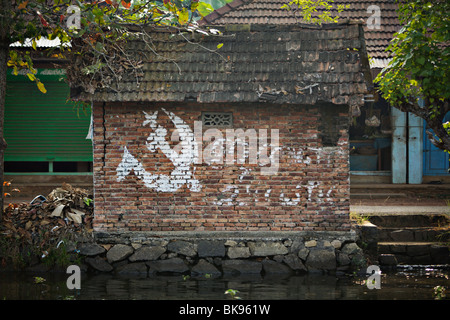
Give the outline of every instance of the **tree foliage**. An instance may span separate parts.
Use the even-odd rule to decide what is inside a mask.
[[[336,7],[333,0],[291,0],[286,4],[280,7],[294,12],[294,14],[298,14],[302,22],[317,24],[328,23],[333,23],[338,22],[339,14],[345,9],[350,7],[350,5],[338,4]]]
[[[82,73],[92,77],[105,68],[109,68],[110,73],[116,73],[120,70],[114,70],[114,64],[122,62],[122,66],[127,63],[131,70],[139,67],[136,61],[127,60],[126,56],[122,50],[123,45],[128,39],[139,36],[150,39],[151,35],[145,32],[149,26],[173,26],[183,28],[192,27],[198,18],[212,12],[213,8],[210,4],[195,0],[42,0],[17,0],[12,2],[9,8],[3,8],[1,14],[9,18],[6,24],[9,30],[6,39],[2,40],[5,46],[15,42],[31,45],[32,49],[36,51],[37,41],[42,38],[51,40],[58,39],[58,46],[51,49],[51,54],[62,58],[75,55],[85,55],[90,57],[88,64],[84,58],[85,63],[82,67]],[[37,83],[39,89],[45,93],[45,87],[36,76],[36,70],[33,66],[30,50],[14,50],[10,48],[7,65],[12,68],[15,75],[19,70],[26,69],[28,78]],[[99,81],[107,81],[106,78]]]
[[[392,59],[389,64],[375,79],[384,98],[393,106],[405,112],[410,112],[426,121],[428,126],[434,133],[428,130],[428,136],[433,144],[438,148],[450,151],[450,123],[443,123],[445,115],[449,112],[450,79],[449,70],[449,60],[450,46],[449,37],[450,27],[449,22],[450,2],[446,0],[404,0],[398,2],[398,12],[402,28],[396,33],[387,50],[391,52]]]
[[[131,72],[138,77],[142,63],[128,56],[124,50],[127,40],[138,37],[150,45],[152,36],[149,27],[169,26],[183,30],[197,31],[208,34],[205,30],[199,30],[195,21],[213,11],[211,4],[198,0],[0,0],[0,182],[3,180],[3,157],[7,144],[3,137],[4,112],[6,88],[6,71],[8,66],[13,69],[13,74],[18,75],[22,69],[28,79],[35,82],[41,92],[46,93],[45,84],[41,82],[37,75],[37,71],[33,63],[33,55],[38,49],[39,39],[55,40],[48,53],[52,58],[73,62],[66,66],[68,71],[74,68],[76,72],[67,73],[67,80],[72,84],[80,79],[82,88],[91,92],[99,87],[109,87],[114,80],[119,80],[124,71]],[[3,208],[3,185],[0,183],[0,207]],[[17,42],[22,45],[11,47]],[[80,72],[86,77],[79,77]]]

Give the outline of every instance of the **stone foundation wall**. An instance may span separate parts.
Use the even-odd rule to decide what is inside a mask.
[[[256,274],[264,275],[271,274],[295,274],[305,272],[347,272],[367,265],[363,252],[356,243],[357,237],[355,232],[313,232],[294,233],[252,232],[196,233],[192,232],[160,233],[141,233],[131,232],[114,234],[108,233],[97,233],[95,243],[83,243],[78,246],[79,253],[84,256],[87,268],[102,272],[112,272],[118,274],[156,275],[163,274],[181,274],[195,276],[216,276]]]

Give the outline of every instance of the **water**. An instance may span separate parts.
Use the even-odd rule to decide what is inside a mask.
[[[68,274],[60,273],[35,274],[31,273],[0,272],[0,300],[218,300],[231,299],[224,292],[229,289],[238,290],[237,296],[244,300],[430,300],[434,299],[433,289],[436,285],[446,287],[448,296],[450,296],[450,284],[448,268],[419,267],[421,268],[405,267],[392,272],[383,272],[381,278],[381,289],[369,289],[364,282],[367,276],[346,275],[342,276],[315,274],[300,275],[287,277],[263,277],[259,276],[249,277],[210,278],[202,277],[185,279],[181,276],[157,276],[144,278],[131,276],[117,276],[106,274],[95,275],[82,273],[80,290],[68,290],[66,283]],[[38,284],[34,280],[37,275],[46,280]]]

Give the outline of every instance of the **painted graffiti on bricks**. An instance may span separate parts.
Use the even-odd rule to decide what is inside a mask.
[[[174,192],[185,185],[193,192],[198,192],[201,188],[201,183],[194,177],[195,164],[205,163],[209,165],[217,163],[224,163],[224,143],[226,151],[225,162],[229,164],[244,164],[247,157],[250,164],[260,164],[262,175],[277,174],[279,158],[279,138],[277,129],[271,129],[271,140],[268,144],[267,129],[260,129],[257,134],[255,129],[241,130],[227,129],[225,140],[220,130],[211,128],[203,132],[202,121],[194,121],[194,131],[179,117],[163,108],[163,112],[168,116],[176,128],[171,136],[171,142],[179,142],[175,147],[171,148],[166,138],[169,131],[157,122],[158,110],[150,114],[144,111],[145,119],[143,126],[149,125],[153,130],[147,138],[146,147],[151,152],[155,152],[159,149],[171,161],[175,168],[169,175],[156,173],[147,171],[141,163],[125,147],[121,162],[117,168],[117,181],[121,181],[133,171],[136,176],[144,182],[145,186],[160,192]],[[202,151],[203,141],[210,142]],[[235,148],[237,152],[237,160],[234,156]],[[268,156],[269,145],[271,150]]]
[[[168,139],[169,130],[157,122],[159,110],[148,113],[143,111],[145,119],[141,125],[150,127],[152,131],[146,139],[145,146],[147,150],[153,153],[160,151],[170,160],[174,168],[169,174],[157,173],[146,168],[136,157],[131,154],[125,145],[121,161],[116,169],[117,181],[121,182],[132,173],[143,182],[146,187],[158,192],[175,192],[185,186],[192,192],[199,192],[202,187],[201,181],[195,177],[195,165],[206,164],[213,169],[217,169],[217,164],[238,165],[242,172],[239,176],[239,180],[243,180],[247,176],[254,173],[255,167],[245,167],[245,164],[258,165],[260,175],[277,175],[279,167],[280,153],[294,161],[308,165],[313,161],[302,148],[296,149],[279,146],[279,129],[271,129],[269,138],[267,129],[224,129],[225,133],[217,128],[210,128],[203,131],[202,121],[194,121],[194,130],[182,119],[173,113],[162,108],[163,112],[169,117],[175,128]],[[277,195],[279,203],[285,206],[295,206],[300,204],[303,193],[305,199],[310,203],[314,190],[319,187],[319,181],[307,181],[306,184],[296,184],[293,196],[288,196],[282,192]],[[226,184],[222,190],[223,197],[214,202],[215,205],[226,206],[236,205],[240,206],[249,204],[236,200],[239,192],[237,186]],[[332,194],[335,188],[331,184],[327,190],[320,189],[317,197],[319,202],[332,201]],[[337,148],[307,148],[316,154],[319,161],[321,157],[326,157],[329,153],[342,152]],[[273,190],[269,188],[265,192],[264,200],[269,201],[269,195]],[[245,193],[250,194],[255,191],[248,185]],[[167,139],[176,144],[172,147]],[[254,201],[259,201],[255,196]]]

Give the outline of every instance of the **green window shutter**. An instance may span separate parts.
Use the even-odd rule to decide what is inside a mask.
[[[47,90],[46,94],[41,93],[34,82],[8,81],[6,93],[4,135],[8,146],[5,152],[5,161],[92,161],[92,141],[86,138],[90,124],[90,110],[80,111],[78,115],[73,102],[67,101],[69,94],[69,87],[65,82],[43,81]]]

